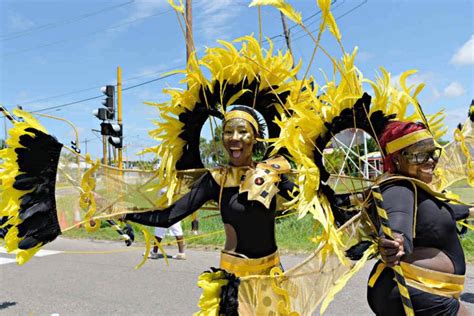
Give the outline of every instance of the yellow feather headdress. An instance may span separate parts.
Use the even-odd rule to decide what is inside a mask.
[[[199,140],[202,127],[207,119],[224,119],[226,108],[235,104],[251,107],[261,114],[268,128],[269,138],[279,137],[279,127],[273,120],[280,117],[295,101],[301,84],[295,77],[300,66],[293,68],[293,61],[290,53],[274,52],[271,40],[269,49],[264,51],[256,39],[251,36],[235,39],[234,43],[219,40],[222,47],[208,48],[205,55],[199,60],[195,55],[191,57],[185,70],[181,71],[186,77],[180,82],[189,88],[183,90],[167,89],[163,91],[170,96],[171,100],[165,103],[147,103],[158,108],[160,118],[153,123],[158,127],[150,132],[151,137],[161,142],[158,146],[146,149],[145,152],[153,152],[161,162],[157,174],[162,181],[157,189],[167,188],[167,194],[158,201],[158,206],[164,206],[172,201],[178,183],[177,174],[179,170],[203,168],[199,153]],[[240,43],[240,49],[235,46]]]

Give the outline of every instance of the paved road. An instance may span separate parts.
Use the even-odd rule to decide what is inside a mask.
[[[11,261],[11,255],[0,253],[0,315],[7,315],[190,315],[197,310],[196,304],[201,293],[196,284],[197,277],[203,271],[218,264],[219,255],[217,250],[208,251],[187,249],[188,259],[184,261],[170,260],[170,265],[166,266],[163,259],[148,261],[140,270],[134,270],[134,266],[140,262],[143,249],[139,247],[125,248],[122,243],[63,239],[59,238],[37,256],[24,266],[18,266]],[[353,278],[328,309],[326,315],[372,315],[367,305],[365,283],[372,264],[368,264],[360,273]],[[474,313],[474,265],[469,265],[465,292],[463,298],[471,302],[468,306]],[[284,255],[282,259],[284,267],[290,267],[302,260],[302,256]],[[97,254],[98,250],[112,252],[107,254]],[[175,252],[175,248],[168,248],[169,255]]]

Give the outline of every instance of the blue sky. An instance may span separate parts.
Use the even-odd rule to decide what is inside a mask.
[[[158,78],[160,74],[169,70],[183,68],[185,61],[184,39],[175,15],[165,0],[1,0],[0,5],[0,72],[0,103],[10,109],[18,105],[30,111],[53,107],[98,96],[102,85],[115,83],[117,65],[122,67],[124,89]],[[451,128],[465,119],[468,107],[474,95],[474,3],[469,0],[383,0],[334,0],[333,12],[342,34],[345,48],[348,52],[358,45],[359,53],[356,63],[366,78],[373,79],[380,66],[384,66],[395,78],[408,69],[418,69],[411,82],[425,82],[426,86],[419,99],[428,114],[444,108],[448,116],[446,122]],[[216,39],[230,40],[253,33],[258,37],[258,17],[256,8],[248,8],[249,0],[193,0],[193,23],[195,43],[201,57],[205,47],[216,46]],[[167,96],[162,93],[162,88],[178,86],[179,75],[126,90],[123,94],[125,143],[128,157],[132,159],[140,149],[156,144],[146,134],[152,127],[151,120],[156,118],[156,110],[142,103],[146,101],[163,102]],[[88,139],[88,150],[94,156],[99,156],[101,151],[100,141],[91,130],[99,128],[100,121],[91,114],[100,104],[100,98],[52,110],[43,113],[64,117],[75,123],[79,129],[81,140]],[[285,49],[279,12],[272,7],[262,7],[263,35],[274,38],[275,48]],[[305,69],[314,45],[306,34],[288,20],[292,35],[293,54],[302,61]],[[294,1],[287,1],[301,12],[310,30],[316,30],[320,21],[315,1]],[[73,139],[73,133],[63,122],[42,119],[48,130],[66,145]],[[326,57],[319,52],[309,72],[321,80],[319,68],[331,73],[331,67]],[[326,32],[321,44],[338,58],[340,53],[333,38]]]

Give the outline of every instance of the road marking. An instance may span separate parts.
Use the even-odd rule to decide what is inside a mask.
[[[14,257],[17,251],[12,252],[8,253],[4,247],[0,247],[0,254],[6,254],[10,256],[11,257],[0,257],[0,265],[12,263],[16,262],[16,260]],[[33,256],[36,257],[41,257],[58,254],[63,252],[64,251],[47,250],[41,249]]]
[[[41,249],[33,256],[38,257],[40,257],[62,253],[62,251],[47,250]]]
[[[41,249],[33,256],[41,257],[61,253],[64,251],[60,251],[50,250]],[[9,254],[16,254],[17,251],[15,251],[8,253],[4,247],[0,247],[0,253]]]
[[[13,263],[17,260],[10,258],[6,258],[0,257],[0,265],[12,263]]]

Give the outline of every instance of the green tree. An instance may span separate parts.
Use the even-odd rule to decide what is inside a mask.
[[[5,140],[1,139],[0,140],[0,149],[2,149],[6,147],[6,143]]]
[[[444,146],[448,144],[449,142],[448,140],[440,139],[438,139],[437,142],[442,146]]]
[[[200,138],[200,153],[201,159],[205,167],[214,167],[219,165],[228,164],[228,159],[225,154],[225,150],[222,144],[222,138],[221,140],[222,132],[222,125],[217,125],[214,130],[213,136],[209,141],[203,137]]]
[[[326,169],[327,170],[331,173],[338,173],[343,164],[345,157],[345,153],[340,149],[339,148],[335,148],[331,153],[324,154],[324,162]]]
[[[200,154],[201,160],[203,163],[205,167],[210,166],[211,162],[211,158],[212,152],[210,141],[209,143],[204,137],[200,137],[200,144],[199,149],[200,147]]]

